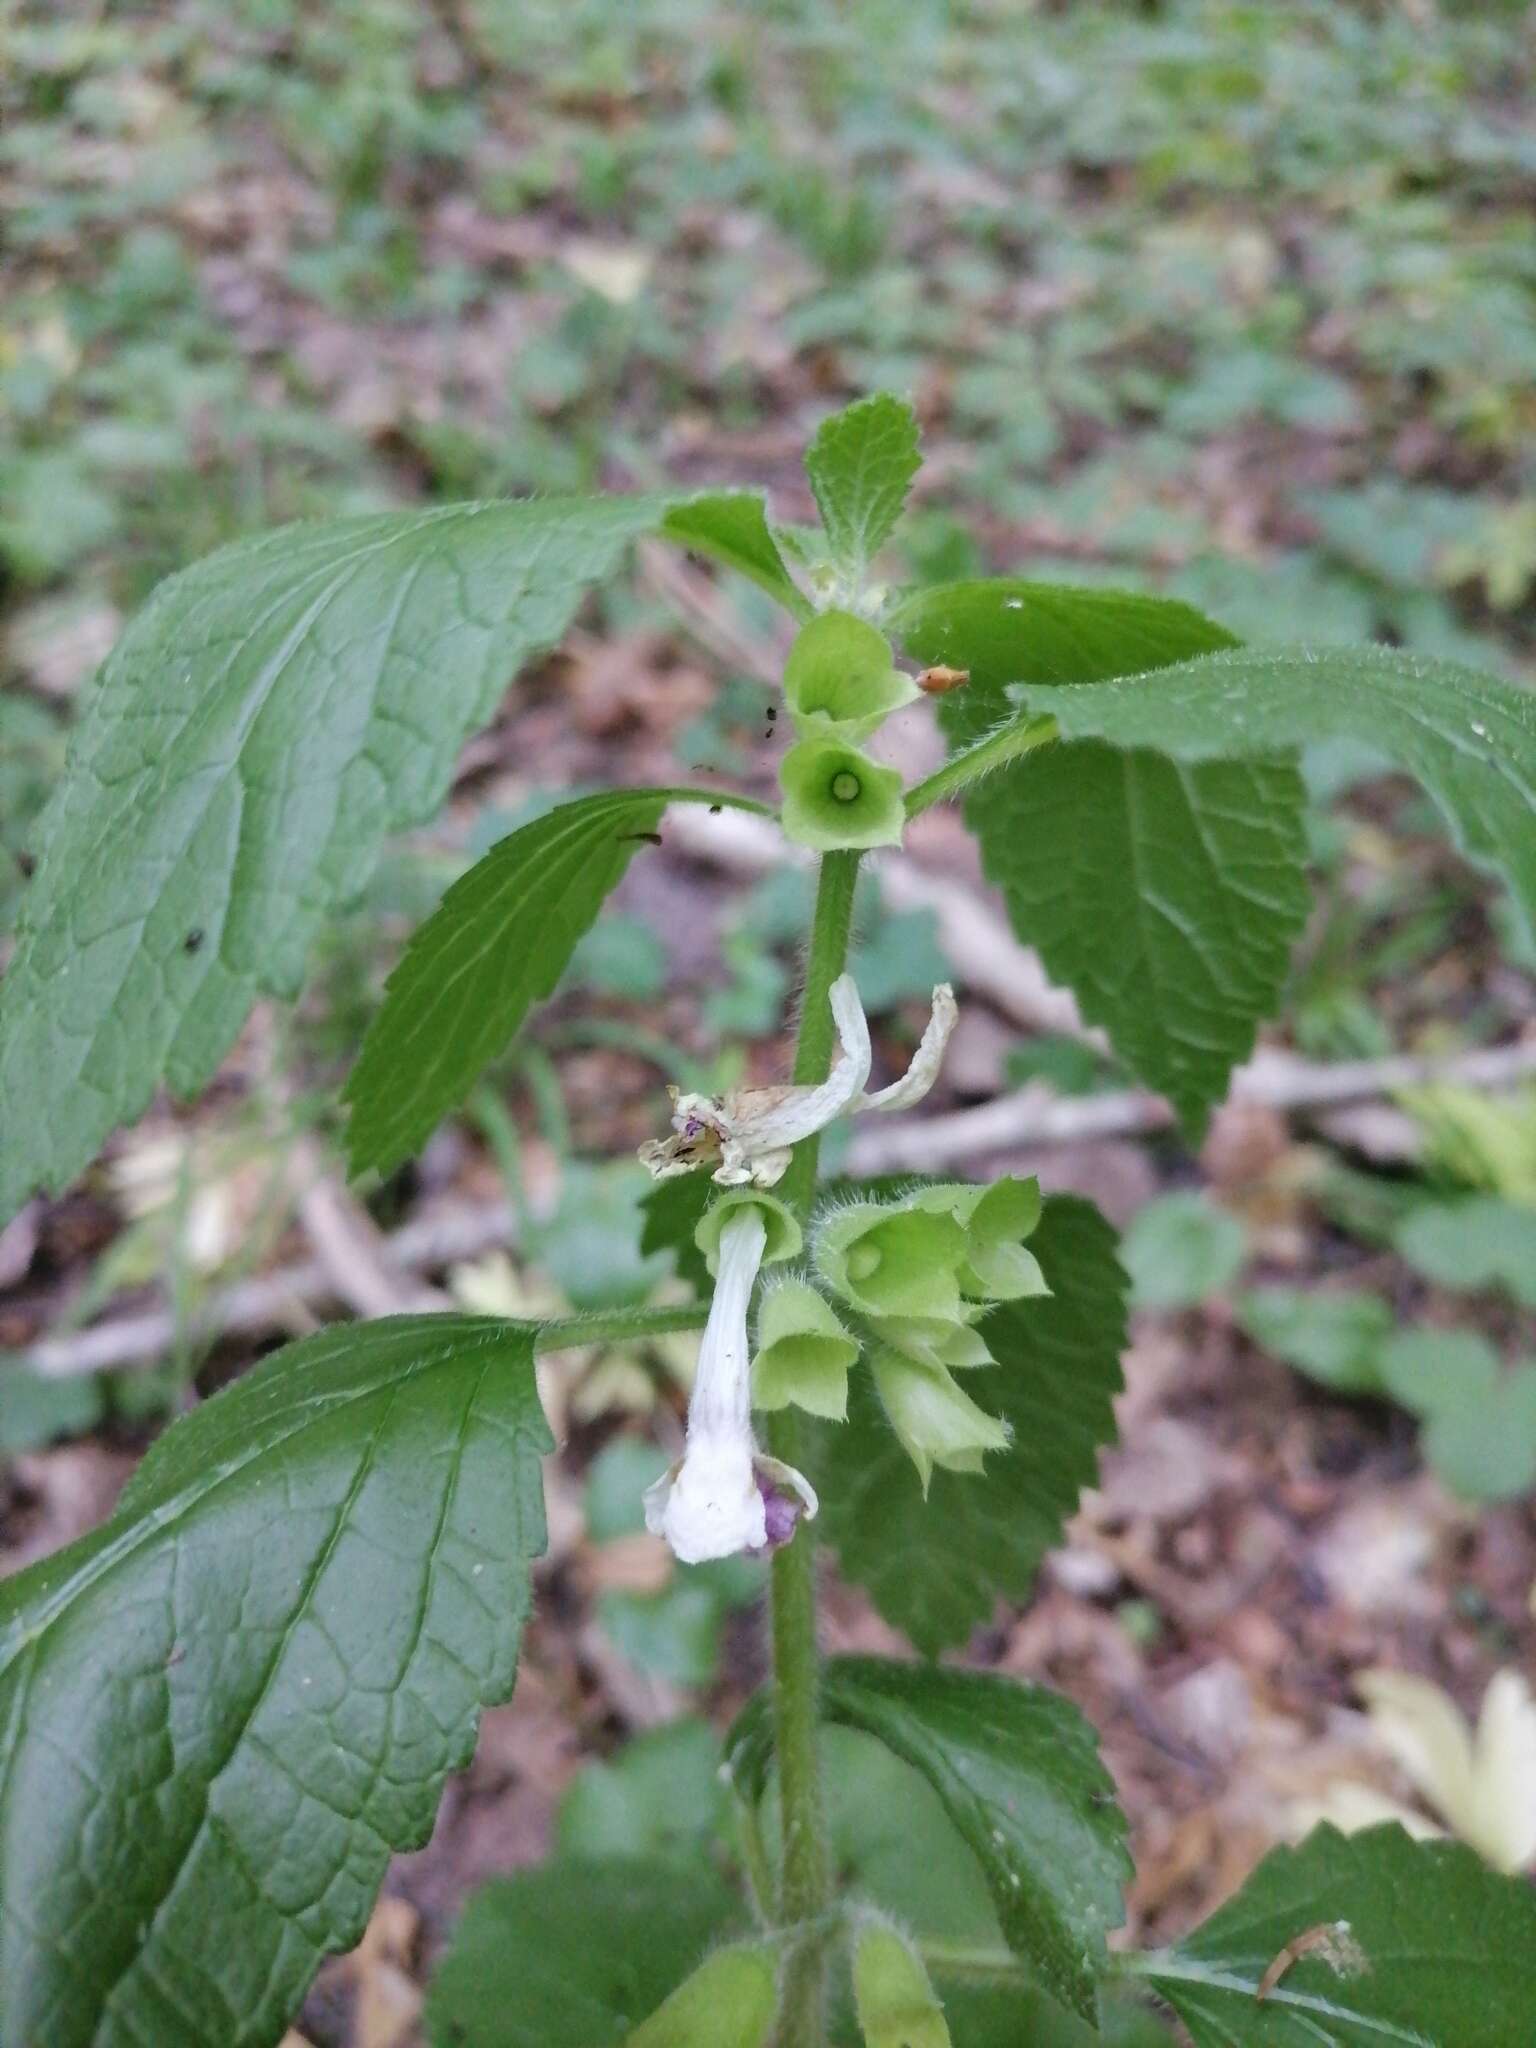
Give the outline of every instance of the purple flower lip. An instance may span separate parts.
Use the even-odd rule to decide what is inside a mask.
[[[771,1551],[784,1546],[792,1539],[804,1506],[794,1495],[779,1488],[759,1474],[756,1482],[765,1508],[766,1551]]]

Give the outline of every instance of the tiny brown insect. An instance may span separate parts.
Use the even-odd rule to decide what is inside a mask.
[[[944,694],[969,682],[970,670],[935,664],[923,670],[916,679],[919,688],[927,694],[933,695]]]
[[[1315,1955],[1341,1977],[1357,1976],[1369,1967],[1367,1961],[1347,1922],[1335,1921],[1314,1926],[1302,1932],[1280,1950],[1265,1970],[1254,1993],[1255,2003],[1263,2002],[1274,1992],[1291,1968],[1306,1956]]]
[[[36,857],[29,852],[23,850],[16,853],[15,857],[17,866],[24,879],[30,879],[35,872],[37,864]]]

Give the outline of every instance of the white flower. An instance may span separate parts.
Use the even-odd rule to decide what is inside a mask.
[[[664,1537],[680,1561],[693,1564],[788,1542],[801,1511],[813,1518],[818,1506],[814,1491],[801,1473],[758,1452],[752,1429],[748,1307],[767,1240],[760,1208],[745,1204],[721,1227],[716,1285],[702,1341],[688,1416],[685,1456],[645,1493],[646,1528]]]
[[[1451,1698],[1429,1680],[1396,1671],[1375,1670],[1362,1673],[1356,1682],[1374,1732],[1414,1787],[1455,1833],[1495,1868],[1513,1876],[1536,1864],[1536,1703],[1526,1680],[1512,1669],[1498,1672],[1488,1686],[1475,1732]],[[1329,1788],[1320,1801],[1297,1812],[1302,1824],[1328,1819],[1346,1831],[1395,1819],[1420,1838],[1445,1832],[1422,1815],[1371,1787],[1343,1780]]]
[[[793,1146],[845,1114],[870,1109],[888,1111],[909,1108],[931,1089],[958,1014],[952,989],[947,983],[934,988],[931,1019],[905,1076],[881,1091],[865,1094],[872,1058],[868,1025],[852,976],[844,973],[828,993],[840,1046],[827,1080],[817,1085],[739,1088],[716,1097],[674,1091],[673,1137],[642,1145],[639,1156],[658,1180],[707,1166],[718,1185],[772,1187],[787,1170]]]

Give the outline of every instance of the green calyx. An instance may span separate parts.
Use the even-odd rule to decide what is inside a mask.
[[[815,1249],[816,1266],[833,1291],[870,1317],[919,1317],[955,1324],[965,1318],[957,1274],[966,1254],[966,1233],[955,1217],[910,1206],[858,1203],[829,1213],[817,1229]]]
[[[834,738],[801,739],[784,757],[779,771],[783,800],[780,820],[787,838],[816,850],[863,849],[900,844],[905,821],[902,781],[898,771],[879,764],[852,745]]]
[[[970,1322],[921,1317],[888,1317],[873,1319],[872,1328],[882,1343],[936,1369],[967,1370],[996,1363],[983,1335]],[[973,1316],[981,1313],[979,1307],[961,1311]]]
[[[778,1950],[768,1941],[744,1941],[717,1949],[677,1988],[651,2017],[627,2037],[626,2048],[765,2048],[774,2028],[778,1999]]]
[[[927,1364],[906,1353],[882,1348],[871,1356],[871,1370],[876,1390],[897,1437],[913,1461],[926,1496],[934,1466],[967,1474],[981,1471],[986,1452],[1005,1448],[1009,1440],[1007,1425],[978,1406],[944,1367]]]
[[[1038,1180],[1006,1177],[984,1188],[962,1183],[944,1185],[921,1190],[911,1198],[917,1207],[953,1217],[966,1232],[966,1255],[958,1276],[964,1295],[984,1302],[1046,1296],[1051,1292],[1036,1258],[1022,1245],[1039,1221],[1042,1204]]]
[[[804,1280],[786,1278],[765,1290],[758,1308],[757,1329],[758,1349],[752,1363],[753,1405],[769,1411],[793,1404],[826,1420],[846,1420],[848,1374],[861,1348],[817,1290]]]
[[[892,711],[914,700],[919,693],[915,681],[894,667],[888,643],[874,626],[850,613],[830,609],[804,626],[791,648],[784,674],[784,691],[799,738],[833,738],[853,745],[869,737]]]
[[[724,1192],[704,1213],[695,1229],[695,1243],[704,1256],[710,1274],[717,1274],[721,1231],[730,1217],[745,1207],[755,1207],[761,1212],[766,1230],[766,1245],[762,1264],[772,1264],[796,1257],[802,1249],[803,1235],[799,1222],[783,1202],[762,1190],[742,1188]]]
[[[951,2035],[921,1958],[894,1927],[882,1917],[870,1913],[858,1926],[852,1945],[852,1977],[857,2015],[866,2048],[951,2048]]]

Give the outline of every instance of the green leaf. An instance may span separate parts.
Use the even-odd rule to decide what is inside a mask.
[[[351,1172],[375,1167],[386,1173],[419,1149],[443,1116],[461,1102],[487,1064],[507,1046],[533,1004],[551,993],[604,901],[671,802],[740,802],[708,791],[643,789],[603,792],[562,804],[507,836],[453,884],[436,910],[414,933],[390,980],[344,1093],[352,1111],[347,1135]]]
[[[824,420],[805,454],[805,467],[834,559],[846,575],[858,579],[888,538],[901,514],[909,487],[920,466],[919,429],[911,406],[893,395],[879,392]]]
[[[820,1696],[823,1719],[873,1735],[932,1784],[950,1820],[982,1866],[1004,1938],[1057,1998],[1087,2019],[1096,2014],[1096,1983],[1107,1967],[1106,1932],[1123,1920],[1123,1888],[1131,1874],[1123,1821],[1089,1725],[1070,1703],[1052,1692],[984,1674],[898,1664],[874,1658],[845,1658],[827,1664]],[[726,1738],[731,1772],[750,1797],[761,1797],[772,1741],[767,1694],[759,1694]]]
[[[724,492],[703,495],[670,508],[661,521],[660,534],[695,553],[707,556],[749,577],[801,620],[810,617],[810,607],[791,578],[766,520],[763,498],[757,493]]]
[[[672,1256],[678,1276],[698,1294],[708,1294],[711,1284],[705,1259],[696,1242],[695,1232],[714,1191],[709,1179],[703,1172],[680,1175],[656,1183],[639,1203],[644,1219],[639,1248],[643,1256],[662,1251]]]
[[[1246,1252],[1246,1236],[1239,1220],[1197,1192],[1176,1192],[1148,1202],[1138,1213],[1123,1237],[1120,1255],[1131,1281],[1133,1303],[1139,1307],[1178,1308],[1198,1304],[1226,1288],[1241,1270]]]
[[[1391,1305],[1381,1297],[1361,1290],[1312,1291],[1276,1286],[1249,1291],[1234,1305],[1238,1323],[1256,1345],[1336,1391],[1351,1394],[1371,1394],[1381,1391],[1379,1353],[1396,1326]]]
[[[1466,1401],[1438,1406],[1427,1416],[1423,1444],[1426,1458],[1446,1486],[1463,1499],[1474,1502],[1496,1502],[1521,1498],[1536,1488],[1536,1363],[1528,1362],[1500,1371],[1495,1360],[1491,1377],[1469,1390]]]
[[[1090,744],[1052,750],[1037,766],[982,782],[966,800],[964,815],[981,843],[984,872],[1003,893],[1013,927],[1037,949],[1052,979],[1071,988],[1086,1021],[1103,1026],[1116,1051],[1142,1080],[1168,1097],[1191,1141],[1200,1139],[1210,1107],[1224,1096],[1232,1069],[1251,1055],[1258,1022],[1278,1009],[1294,940],[1309,911],[1303,785],[1294,765],[1276,761],[1181,764],[1150,753]]]
[[[561,1862],[484,1886],[471,1897],[429,1990],[425,2019],[432,2048],[615,2048],[677,1988],[715,1941],[738,1930],[745,1918],[739,1901],[705,1859],[694,1855],[685,1862],[656,1858]]]
[[[1424,1204],[1413,1209],[1394,1233],[1395,1248],[1406,1261],[1435,1284],[1456,1291],[1501,1287],[1525,1306],[1536,1307],[1536,1210],[1491,1196],[1476,1196],[1453,1202]]]
[[[1380,649],[1329,648],[1307,653],[1226,652],[1161,671],[1054,694],[1028,686],[1019,693],[1032,708],[1052,711],[1068,737],[1099,737],[1124,747],[1151,747],[1188,761],[1272,754],[1329,738],[1363,739],[1420,780],[1447,821],[1456,844],[1471,860],[1501,873],[1533,934],[1536,918],[1536,691],[1448,662]]]
[[[568,1785],[556,1816],[555,1837],[561,1858],[667,1855],[686,1858],[720,1835],[725,1816],[725,1793],[719,1778],[721,1743],[714,1730],[704,1721],[684,1718],[647,1731],[634,1738],[612,1760],[588,1763]]]
[[[982,739],[1014,709],[1004,690],[1019,682],[1077,685],[1188,661],[1191,656],[1238,645],[1230,633],[1187,604],[1134,592],[999,578],[934,585],[902,595],[886,622],[916,660],[969,671],[968,683],[941,698],[941,720],[954,750]],[[1054,696],[1043,708],[1055,711]]]
[[[1013,925],[1140,1077],[1171,1099],[1190,1137],[1200,1136],[1209,1107],[1225,1093],[1229,1074],[1252,1050],[1257,1022],[1278,1007],[1292,943],[1308,912],[1303,784],[1294,765],[1280,761],[1174,764],[1154,753],[1087,744],[1053,749],[979,782],[965,799],[965,817],[980,842],[985,873],[1003,891]],[[941,719],[955,749],[979,741],[1014,710],[1007,687],[1025,680],[1037,686],[1029,705],[1059,717],[1084,686],[1236,644],[1224,630],[1184,604],[1121,592],[1001,580],[944,586],[907,598],[892,624],[914,656],[970,670],[970,682],[941,700]]]
[[[207,1083],[258,994],[295,995],[321,919],[363,887],[384,836],[430,818],[445,794],[462,740],[489,717],[515,671],[561,638],[585,589],[616,570],[626,545],[678,507],[665,499],[555,500],[452,506],[283,529],[224,549],[163,583],[120,640],[92,694],[44,828],[13,961],[0,992],[0,1221],[39,1184],[60,1188],[86,1163],[115,1124],[139,1115],[161,1078],[183,1096]]]
[[[1182,2017],[1197,2048],[1528,2048],[1536,1967],[1536,1894],[1526,1883],[1492,1874],[1469,1849],[1450,1843],[1415,1843],[1396,1825],[1345,1836],[1324,1825],[1298,1847],[1272,1850],[1235,1897],[1176,1948],[1137,1959],[1139,1972]],[[1255,1994],[1295,1942],[1338,1928],[1330,1951],[1320,1946],[1286,1966],[1261,2002]]]
[[[1114,1440],[1113,1397],[1122,1386],[1118,1359],[1125,1343],[1125,1276],[1115,1258],[1115,1234],[1090,1204],[1076,1197],[1049,1197],[1030,1243],[1054,1292],[1051,1297],[1002,1304],[978,1325],[998,1364],[966,1371],[966,1392],[1012,1425],[1012,1441],[976,1475],[934,1471],[926,1504],[917,1473],[883,1415],[866,1372],[851,1375],[848,1423],[817,1432],[812,1476],[821,1498],[821,1522],[847,1576],[865,1587],[879,1612],[929,1656],[964,1640],[1001,1598],[1024,1599],[1043,1555],[1055,1544],[1083,1489],[1095,1481],[1098,1449]]]
[[[99,1375],[46,1376],[31,1369],[23,1358],[0,1355],[0,1455],[35,1450],[59,1438],[78,1435],[92,1429],[101,1419],[107,1405]]]
[[[398,1318],[325,1332],[282,1351],[170,1429],[148,1454],[107,1525],[0,1586],[0,1901],[0,1979],[7,1991],[0,2041],[60,2048],[224,2048],[275,2043],[323,1955],[351,1946],[361,1934],[391,1851],[425,1842],[446,1775],[470,1760],[479,1706],[509,1696],[529,1594],[529,1565],[544,1541],[538,1458],[551,1444],[533,1383],[534,1326],[448,1315]]]

